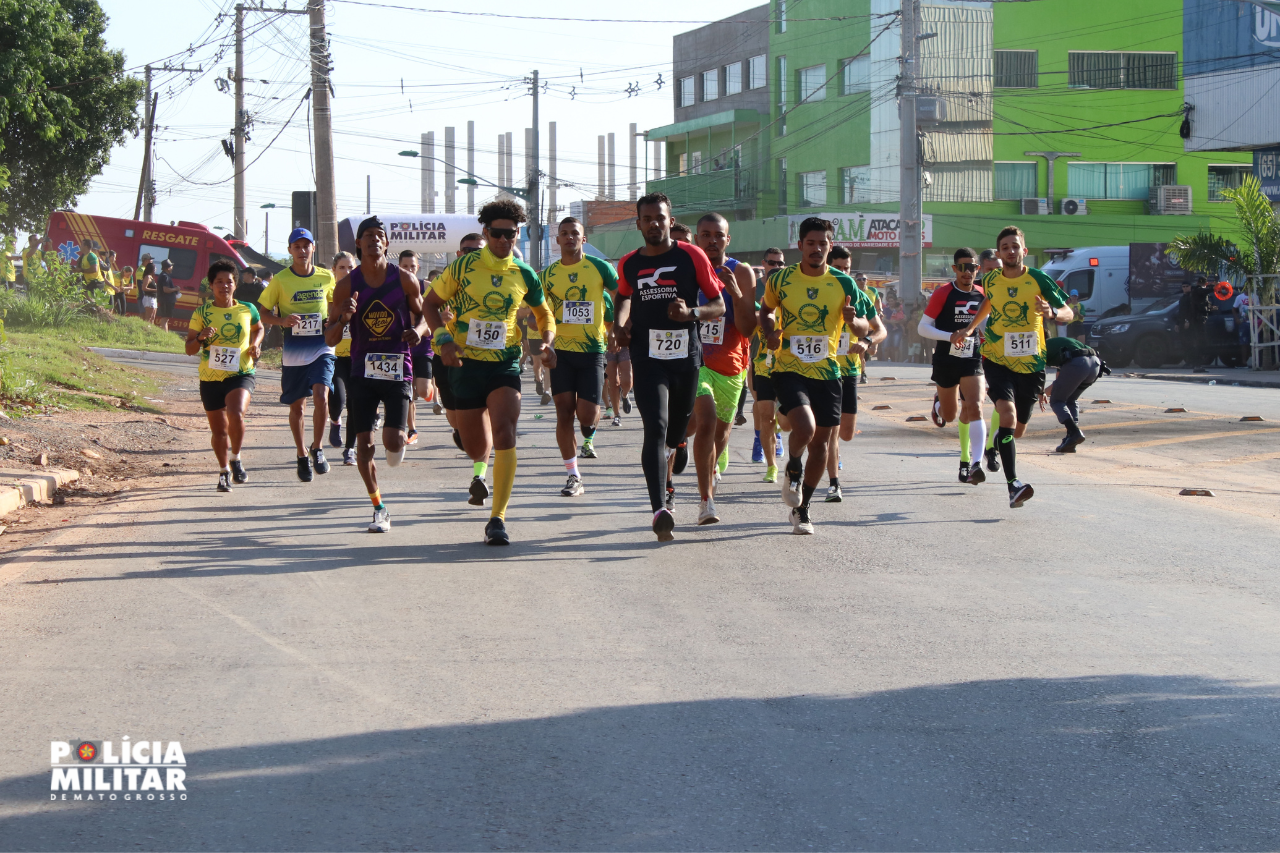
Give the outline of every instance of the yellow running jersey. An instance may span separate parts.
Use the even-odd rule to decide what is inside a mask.
[[[1001,270],[992,271],[983,278],[982,286],[991,304],[991,310],[986,322],[981,353],[983,357],[1018,373],[1037,373],[1045,370],[1046,346],[1043,317],[1035,310],[1035,296],[1041,296],[1056,310],[1067,304],[1067,296],[1048,275],[1036,268],[1026,268],[1026,273],[1016,278],[1006,277]]]
[[[557,325],[554,346],[555,350],[592,353],[604,353],[607,347],[606,324],[613,322],[613,301],[610,295],[616,292],[618,280],[616,272],[608,262],[592,256],[584,256],[583,260],[573,265],[566,265],[559,261],[552,262],[541,274],[541,281]]]
[[[837,356],[841,336],[845,328],[842,311],[846,298],[851,299],[857,316],[869,317],[874,315],[874,307],[856,286],[852,278],[830,267],[820,277],[803,274],[800,263],[776,271],[768,278],[763,299],[764,305],[778,311],[778,325],[782,332],[782,345],[776,356],[772,373],[790,372],[816,379],[840,379],[841,369]]]
[[[190,329],[198,332],[209,326],[215,327],[219,332],[203,344],[200,352],[199,379],[203,381],[219,381],[234,376],[255,373],[255,363],[247,352],[252,336],[252,326],[261,322],[257,308],[252,303],[236,302],[229,308],[217,307],[213,301],[208,301],[194,311],[190,320]],[[222,369],[216,365],[226,365]]]
[[[522,300],[533,308],[544,303],[543,286],[534,269],[512,256],[499,260],[485,247],[455,260],[431,285],[431,289],[452,308],[454,316],[450,331],[456,343],[463,347],[460,357],[483,361],[501,362],[520,358],[522,334],[514,318]]]

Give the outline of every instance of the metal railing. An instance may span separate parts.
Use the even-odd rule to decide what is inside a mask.
[[[1280,281],[1280,274],[1249,275],[1247,291],[1250,297],[1250,303],[1247,307],[1246,314],[1250,332],[1250,366],[1252,370],[1277,369],[1280,365],[1280,305],[1273,304],[1263,305],[1253,304],[1259,301],[1258,294],[1265,291],[1274,294]]]

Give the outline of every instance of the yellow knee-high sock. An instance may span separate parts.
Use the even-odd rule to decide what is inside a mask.
[[[505,520],[505,513],[512,493],[517,465],[517,452],[515,448],[504,450],[496,450],[493,468],[494,489],[491,516]]]

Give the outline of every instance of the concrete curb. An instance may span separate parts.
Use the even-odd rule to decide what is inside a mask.
[[[96,347],[89,347],[90,351],[111,359],[122,359],[169,363],[198,364],[200,360],[199,356],[190,356],[179,353],[158,352]]]
[[[1280,374],[1273,379],[1267,380],[1209,374],[1135,374],[1139,378],[1153,380],[1207,384],[1212,380],[1220,386],[1228,387],[1235,385],[1247,387],[1280,389]]]
[[[0,517],[30,503],[42,503],[50,501],[58,488],[78,479],[79,473],[73,470],[59,469],[49,469],[45,472],[33,472],[14,469],[0,469]]]

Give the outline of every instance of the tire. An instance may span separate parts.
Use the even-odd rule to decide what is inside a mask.
[[[1226,368],[1236,368],[1240,366],[1242,362],[1238,354],[1219,354],[1219,358]]]
[[[1121,369],[1128,367],[1133,362],[1133,357],[1132,352],[1127,349],[1109,346],[1105,343],[1100,343],[1098,348],[1103,360],[1112,368]]]
[[[1146,335],[1138,340],[1135,347],[1134,360],[1139,366],[1149,369],[1161,368],[1169,359],[1169,347],[1165,339],[1158,335]]]

